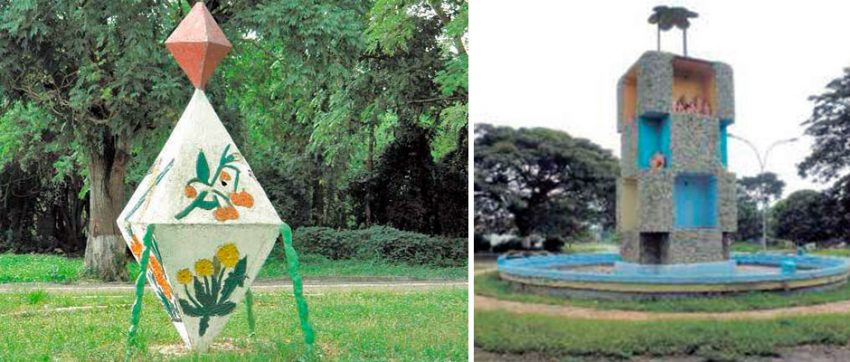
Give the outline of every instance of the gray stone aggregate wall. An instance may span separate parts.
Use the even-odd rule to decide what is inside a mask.
[[[660,232],[669,233],[668,263],[706,262],[724,260],[723,232],[735,232],[737,228],[737,207],[735,175],[727,171],[720,161],[719,148],[720,121],[734,121],[734,89],[732,68],[725,63],[713,62],[715,94],[713,108],[714,116],[679,113],[673,113],[673,61],[677,55],[661,52],[650,51],[643,53],[633,67],[637,81],[636,88],[635,117],[646,116],[650,117],[669,116],[670,128],[670,156],[666,168],[658,170],[642,170],[637,167],[638,128],[635,119],[625,119],[623,110],[628,72],[617,83],[617,129],[621,137],[621,178],[618,184],[618,200],[622,200],[622,178],[637,178],[638,192],[638,221],[635,230],[623,230],[617,225],[622,237],[621,257],[627,261],[639,262],[641,250],[640,241],[640,232]],[[675,229],[674,224],[674,183],[676,176],[684,173],[714,176],[717,187],[717,228]],[[623,210],[619,201],[617,215],[623,215]]]

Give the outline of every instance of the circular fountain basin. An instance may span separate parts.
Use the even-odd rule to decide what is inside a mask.
[[[845,284],[850,273],[850,259],[825,256],[776,254],[766,253],[734,253],[728,261],[706,263],[651,265],[623,262],[617,253],[582,253],[570,254],[518,257],[502,256],[496,261],[500,278],[511,283],[514,289],[536,293],[572,297],[620,299],[671,297],[688,297],[759,291],[790,292],[827,289]]]

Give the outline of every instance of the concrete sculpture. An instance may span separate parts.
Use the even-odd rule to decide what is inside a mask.
[[[618,181],[617,226],[623,237],[621,254],[624,261],[646,264],[669,264],[724,261],[729,259],[729,237],[737,228],[735,175],[727,170],[727,154],[726,147],[727,127],[734,122],[734,100],[731,68],[727,64],[682,57],[667,53],[652,51],[644,53],[620,80],[618,86],[618,130],[621,136],[621,176]]]
[[[117,222],[127,243],[186,346],[193,350],[205,351],[245,296],[281,232],[289,244],[291,236],[253,174],[250,167],[217,116],[203,90],[218,62],[230,51],[231,45],[202,2],[198,2],[167,40],[166,45],[196,89],[190,101],[160,153],[121,214]],[[130,337],[134,338],[141,300],[137,299],[133,312]],[[306,305],[301,297],[298,304],[303,328],[306,324]],[[300,297],[300,277],[293,275],[297,298]],[[287,257],[294,256],[294,250],[287,244]],[[144,279],[140,276],[138,285],[143,287]]]

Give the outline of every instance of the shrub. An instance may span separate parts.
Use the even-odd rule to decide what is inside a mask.
[[[466,238],[454,238],[438,236],[434,236],[399,230],[384,226],[374,226],[367,229],[353,230],[337,230],[325,227],[303,227],[296,230],[294,237],[294,245],[301,253],[322,255],[330,259],[378,259],[393,262],[417,265],[448,266],[461,266],[466,265],[467,255],[467,245]]]
[[[487,238],[480,234],[476,233],[474,236],[474,253],[483,253],[491,251],[491,243]]]
[[[515,237],[508,240],[493,246],[491,250],[495,253],[503,253],[514,250],[531,250],[523,245],[522,238]]]
[[[558,237],[548,237],[543,243],[543,249],[550,252],[556,253],[561,252],[565,244],[565,242],[562,238]]]

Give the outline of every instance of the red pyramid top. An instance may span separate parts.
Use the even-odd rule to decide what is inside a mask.
[[[221,29],[217,24],[203,2],[197,2],[191,10],[165,42],[166,46],[196,88],[203,89],[211,76],[220,60],[228,53],[232,46],[225,36]]]

